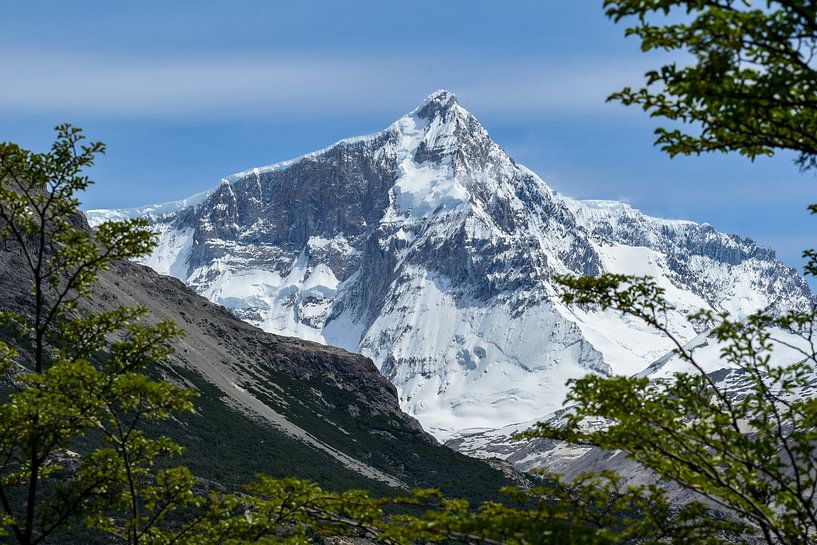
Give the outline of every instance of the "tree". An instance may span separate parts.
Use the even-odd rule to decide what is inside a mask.
[[[727,315],[701,311],[688,316],[695,323],[708,323],[710,337],[721,345],[721,362],[733,371],[732,383],[716,381],[690,351],[666,329],[664,317],[671,308],[662,290],[651,278],[605,274],[597,278],[558,277],[566,303],[629,313],[664,333],[675,345],[678,356],[690,365],[691,372],[676,374],[671,381],[651,381],[645,378],[589,376],[573,382],[568,401],[571,408],[564,427],[541,424],[525,436],[549,438],[621,450],[653,472],[660,481],[675,483],[699,495],[743,524],[732,528],[769,543],[800,544],[813,543],[817,534],[817,399],[812,392],[817,376],[817,356],[813,336],[817,313],[814,308],[777,315],[763,310],[740,322]],[[817,165],[817,75],[812,67],[817,39],[817,3],[799,0],[766,1],[756,9],[746,0],[605,0],[607,15],[617,22],[632,16],[636,22],[626,33],[640,37],[643,50],[659,49],[688,52],[694,61],[682,68],[672,62],[646,74],[646,86],[637,90],[627,88],[609,97],[673,122],[672,128],[658,127],[656,144],[671,155],[710,152],[736,152],[752,158],[782,150],[798,152],[797,164],[804,170]],[[802,359],[791,366],[775,363],[775,345],[781,343],[800,351]],[[817,274],[817,253],[808,250],[806,274]],[[606,422],[603,428],[587,427],[588,418]],[[802,339],[795,347],[782,333]]]
[[[541,424],[527,437],[543,437],[595,446],[607,450],[620,450],[649,469],[662,481],[676,483],[713,503],[746,523],[741,530],[748,535],[758,533],[767,543],[812,544],[817,526],[817,451],[817,398],[809,394],[817,375],[817,354],[812,340],[815,312],[791,312],[777,316],[760,311],[742,322],[704,310],[690,316],[690,320],[710,322],[710,336],[721,344],[722,365],[733,370],[732,381],[716,381],[682,342],[666,330],[664,316],[671,307],[664,298],[662,289],[649,278],[606,275],[596,278],[562,278],[565,302],[617,310],[638,317],[666,334],[675,344],[678,355],[692,366],[694,372],[676,374],[671,381],[656,381],[639,377],[587,377],[574,382],[568,400],[572,407],[563,427]],[[801,351],[802,360],[792,365],[777,365],[774,360],[774,343],[785,343]],[[788,337],[781,338],[780,331],[803,338],[807,350],[792,345]],[[599,429],[585,425],[589,418],[604,420],[606,427]]]
[[[31,284],[31,297],[19,312],[5,311],[0,316],[6,342],[0,342],[0,366],[12,379],[0,407],[0,527],[20,544],[39,544],[82,518],[110,532],[118,524],[127,543],[136,543],[162,518],[166,503],[181,504],[172,494],[189,485],[190,477],[182,467],[156,471],[152,468],[160,457],[177,454],[181,449],[167,438],[150,439],[138,428],[144,420],[164,418],[172,411],[190,410],[191,392],[167,383],[150,380],[146,373],[170,355],[169,341],[180,332],[172,323],[144,324],[144,310],[123,308],[94,314],[81,311],[80,302],[88,296],[98,273],[115,261],[142,256],[152,248],[152,235],[142,219],[103,223],[93,236],[79,213],[76,195],[92,182],[82,173],[105,148],[99,143],[84,145],[80,130],[63,124],[49,153],[33,153],[9,143],[0,144],[0,230],[12,267]],[[89,439],[92,430],[103,442],[95,447]],[[99,517],[119,511],[112,519]]]
[[[635,19],[625,34],[639,37],[643,51],[659,50],[683,53],[693,59],[689,64],[668,63],[646,73],[644,86],[637,89],[625,88],[608,99],[641,107],[652,116],[678,123],[656,129],[656,144],[671,155],[710,152],[736,152],[752,158],[784,150],[796,152],[801,168],[813,167],[817,158],[817,73],[814,55],[817,51],[817,4],[807,0],[762,0],[757,7],[749,0],[605,0],[606,14],[616,22]]]
[[[445,498],[438,490],[416,490],[406,497],[372,498],[362,490],[328,494],[313,483],[292,479],[275,480],[263,477],[245,489],[248,495],[241,499],[246,510],[203,529],[191,543],[221,543],[220,536],[229,535],[235,545],[255,543],[273,537],[295,543],[318,536],[356,536],[377,542],[409,545],[417,542],[498,545],[554,545],[568,543],[576,545],[686,543],[722,544],[735,526],[728,521],[711,521],[706,517],[707,509],[698,503],[675,509],[658,486],[624,489],[614,474],[588,476],[579,482],[569,483],[556,479],[530,489],[511,487],[504,490],[506,501],[487,502],[474,509],[465,500]]]

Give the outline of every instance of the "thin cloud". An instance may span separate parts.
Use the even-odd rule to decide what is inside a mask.
[[[622,85],[639,81],[645,67],[612,59],[518,60],[510,63],[497,59],[446,59],[429,62],[428,57],[307,57],[244,56],[211,58],[191,57],[129,57],[62,53],[29,52],[3,55],[0,59],[0,71],[6,76],[0,90],[0,114],[77,113],[127,119],[133,117],[194,117],[217,118],[246,117],[260,114],[314,116],[367,113],[400,112],[437,87],[447,87],[458,93],[469,108],[478,113],[511,116],[585,114],[614,115],[617,109],[604,103],[605,96]]]

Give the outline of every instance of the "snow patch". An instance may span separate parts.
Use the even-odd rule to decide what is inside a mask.
[[[194,229],[190,228],[176,230],[169,224],[161,223],[153,226],[157,236],[157,245],[151,254],[139,262],[150,267],[160,274],[173,276],[183,281],[187,281],[188,273],[189,259],[193,243]]]
[[[413,115],[402,117],[396,124],[400,136],[397,150],[398,176],[393,188],[398,212],[409,213],[414,219],[427,216],[440,210],[450,210],[469,200],[469,194],[454,177],[450,158],[437,162],[415,163],[415,157],[420,145],[450,147],[450,128],[443,126],[437,117],[430,123]]]
[[[140,217],[160,218],[169,215],[173,214],[181,210],[197,206],[205,201],[215,190],[211,189],[206,191],[198,193],[184,199],[140,207],[123,209],[94,209],[86,210],[85,214],[89,224],[93,228],[106,221],[118,221]]]

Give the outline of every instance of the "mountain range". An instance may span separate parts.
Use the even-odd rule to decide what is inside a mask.
[[[684,317],[702,307],[741,317],[762,308],[805,308],[815,300],[807,284],[796,272],[776,259],[774,252],[740,236],[720,233],[707,224],[650,217],[622,202],[576,200],[560,195],[530,170],[514,161],[449,91],[436,91],[382,132],[344,140],[302,157],[230,175],[210,190],[180,201],[124,210],[91,210],[86,213],[92,226],[106,219],[141,216],[149,218],[159,237],[159,246],[143,263],[162,274],[174,276],[197,293],[265,331],[333,346],[368,356],[395,387],[401,406],[435,437],[467,451],[462,438],[520,425],[558,411],[565,397],[567,380],[587,373],[630,374],[640,372],[672,350],[670,339],[617,312],[570,308],[560,302],[554,274],[598,275],[604,272],[653,276],[676,309],[668,314],[668,330],[687,343],[705,331]]]

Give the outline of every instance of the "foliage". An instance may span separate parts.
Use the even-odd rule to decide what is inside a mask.
[[[605,275],[598,278],[561,277],[565,302],[621,311],[638,317],[662,332],[675,343],[678,356],[690,365],[690,372],[676,374],[672,380],[658,381],[640,377],[587,377],[573,382],[568,402],[573,405],[562,427],[541,424],[527,435],[592,445],[611,450],[621,449],[665,482],[674,482],[699,494],[747,523],[746,532],[759,532],[768,543],[809,543],[817,529],[817,454],[813,446],[817,443],[817,399],[807,395],[817,380],[817,357],[812,338],[815,312],[789,312],[781,315],[759,312],[742,321],[704,310],[689,316],[690,321],[710,323],[710,337],[721,345],[721,366],[733,370],[729,380],[716,380],[690,350],[666,328],[664,318],[671,305],[664,299],[664,292],[651,278]],[[801,353],[802,360],[791,365],[780,365],[774,361],[775,345],[784,345]],[[590,419],[605,421],[605,426],[589,426]],[[802,345],[793,343],[790,335],[803,340]]]
[[[179,453],[180,448],[167,438],[149,439],[138,428],[143,421],[166,418],[171,412],[191,410],[190,393],[169,383],[151,381],[145,373],[170,355],[169,341],[181,332],[172,323],[145,324],[143,309],[122,308],[94,314],[80,312],[80,303],[89,293],[98,274],[116,260],[138,257],[152,249],[152,235],[143,219],[103,223],[93,236],[83,223],[75,196],[92,182],[82,173],[105,148],[99,143],[84,145],[80,130],[63,124],[49,153],[32,153],[13,144],[0,144],[0,234],[13,248],[23,266],[19,274],[31,283],[31,299],[22,311],[2,313],[2,326],[13,333],[14,347],[0,342],[3,369],[11,375],[15,389],[0,406],[0,497],[3,530],[21,544],[39,544],[82,518],[101,520],[98,515],[112,509],[125,513],[121,526],[128,542],[134,543],[162,518],[157,501],[171,482],[181,485],[182,469],[151,474],[159,458]],[[70,449],[92,430],[102,439],[102,445],[81,456]]]
[[[365,492],[326,493],[313,483],[291,479],[277,480],[263,477],[245,489],[249,494],[233,501],[233,516],[223,517],[213,524],[201,525],[190,538],[192,543],[222,542],[222,536],[229,536],[224,542],[237,545],[247,543],[309,543],[317,536],[355,536],[378,542],[397,544],[427,543],[540,544],[682,543],[692,539],[699,543],[722,543],[721,538],[733,525],[726,521],[712,521],[702,517],[707,512],[699,505],[673,509],[657,486],[623,488],[613,474],[586,476],[573,483],[548,479],[545,485],[526,491],[511,487],[504,490],[506,501],[485,503],[473,510],[464,499],[448,499],[435,489],[417,489],[409,496],[393,498],[372,498]]]
[[[768,543],[812,544],[817,531],[817,461],[814,454],[817,443],[817,399],[812,395],[817,378],[817,355],[812,338],[816,315],[814,308],[778,313],[763,310],[739,322],[725,313],[702,311],[687,316],[693,325],[707,324],[709,340],[720,345],[720,364],[729,371],[716,378],[666,326],[666,313],[672,308],[662,289],[651,278],[606,274],[596,278],[559,277],[565,303],[600,309],[611,309],[636,316],[672,340],[677,355],[690,369],[664,381],[644,378],[590,376],[573,381],[567,404],[571,407],[561,426],[541,423],[525,436],[542,437],[622,451],[652,472],[659,482],[676,484],[721,509],[744,539],[760,539]],[[638,90],[627,88],[609,98],[640,107],[654,116],[674,122],[674,128],[657,128],[657,144],[671,155],[714,151],[737,152],[751,158],[784,150],[799,152],[798,163],[805,170],[817,162],[817,93],[813,57],[817,43],[817,3],[797,0],[767,0],[756,7],[746,0],[605,0],[607,15],[615,21],[635,18],[626,34],[640,37],[643,51],[658,50],[689,53],[693,61],[683,66],[671,62],[646,74],[646,86]],[[775,360],[776,346],[798,351],[802,359],[789,366]],[[805,251],[807,275],[817,273],[817,252]]]
[[[435,542],[451,540],[467,543],[507,544],[633,544],[670,543],[723,543],[722,537],[732,535],[735,525],[728,521],[711,519],[709,510],[698,503],[679,508],[672,506],[659,486],[625,486],[614,473],[604,472],[599,474],[583,474],[569,482],[554,474],[543,474],[543,484],[527,490],[511,487],[505,488],[506,501],[484,503],[476,510],[469,510],[468,505],[460,500],[446,500],[435,491],[421,491],[415,494],[415,502],[428,507],[431,499],[433,507],[418,517],[395,517],[395,525],[385,535],[391,539],[396,537],[407,542],[413,539]]]
[[[646,73],[644,87],[636,89],[627,87],[609,98],[627,104],[640,106],[653,117],[660,117],[674,123],[657,129],[657,144],[671,155],[734,151],[752,158],[782,150],[791,150],[799,154],[797,161],[802,169],[813,167],[817,158],[817,68],[814,56],[817,49],[817,3],[801,0],[611,0],[605,0],[606,14],[616,22],[624,20],[632,23],[625,33],[640,38],[642,50],[671,52],[674,60]]]

